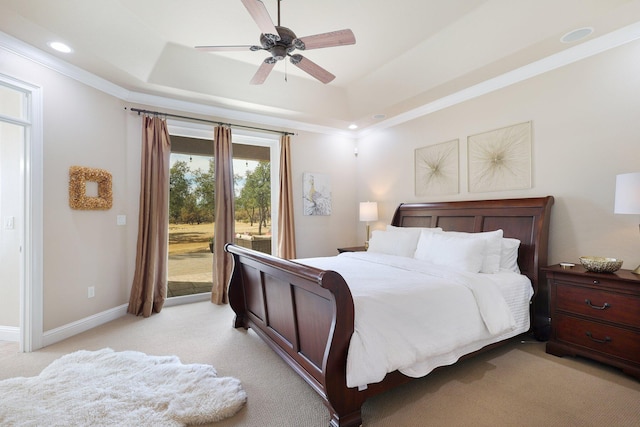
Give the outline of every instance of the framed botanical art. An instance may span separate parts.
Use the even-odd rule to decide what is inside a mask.
[[[423,196],[453,194],[459,193],[459,140],[455,139],[450,141],[421,148],[415,149],[415,192],[416,196]]]
[[[303,213],[308,216],[321,215],[326,216],[331,215],[331,193],[330,176],[325,174],[311,173],[303,173]]]
[[[532,129],[531,122],[522,123],[482,133],[468,137],[468,176],[469,192],[482,192],[499,191],[531,188],[531,133]]]

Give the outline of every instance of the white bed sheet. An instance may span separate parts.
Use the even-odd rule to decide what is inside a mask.
[[[492,343],[526,332],[529,328],[529,301],[533,293],[529,279],[524,275],[508,272],[492,274],[468,273],[411,258],[364,252],[353,252],[331,257],[300,259],[295,261],[318,268],[333,270],[341,274],[349,285],[354,301],[355,318],[354,333],[351,339],[347,363],[347,386],[362,389],[383,379],[387,373],[397,370],[410,377],[422,377],[438,367],[453,364],[462,356]]]

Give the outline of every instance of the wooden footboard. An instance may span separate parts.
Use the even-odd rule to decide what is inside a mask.
[[[251,328],[303,378],[310,384],[323,399],[331,414],[330,426],[343,427],[359,426],[361,422],[360,408],[365,398],[364,394],[346,386],[346,365],[349,342],[354,329],[354,306],[350,290],[342,277],[337,272],[320,270],[227,243],[225,251],[231,253],[234,259],[234,267],[229,286],[229,302],[236,315],[233,327]]]

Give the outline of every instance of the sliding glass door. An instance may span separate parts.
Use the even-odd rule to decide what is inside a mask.
[[[170,125],[172,152],[170,159],[170,174],[168,298],[210,292],[212,285],[212,280],[215,198],[215,162],[213,157],[213,141],[209,139],[186,136],[184,130]],[[272,252],[273,218],[275,214],[272,207],[278,205],[272,202],[278,190],[271,189],[277,181],[277,161],[274,169],[272,158],[277,147],[277,139],[233,134],[235,202],[235,236],[234,243],[268,253]]]

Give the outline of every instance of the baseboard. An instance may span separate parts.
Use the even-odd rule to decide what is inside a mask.
[[[18,327],[0,326],[0,341],[20,342],[20,328]]]
[[[62,326],[43,333],[43,347],[50,345],[91,329],[121,317],[127,315],[127,304],[122,305],[111,309]],[[201,293],[203,294],[188,295],[177,297],[168,298],[164,303],[164,307],[168,307],[190,303],[210,300],[212,293]],[[7,339],[7,341],[19,341],[19,330],[17,327],[15,333],[15,340]],[[0,327],[0,339],[2,339],[2,334],[3,330]]]
[[[208,293],[203,293],[188,295],[173,297],[166,299],[163,307],[168,307],[197,302],[205,301],[209,301],[211,298],[211,292],[206,292]]]
[[[42,345],[45,347],[96,327],[121,317],[127,314],[127,304],[122,305],[111,309],[62,326],[45,332],[43,334],[43,340]]]

